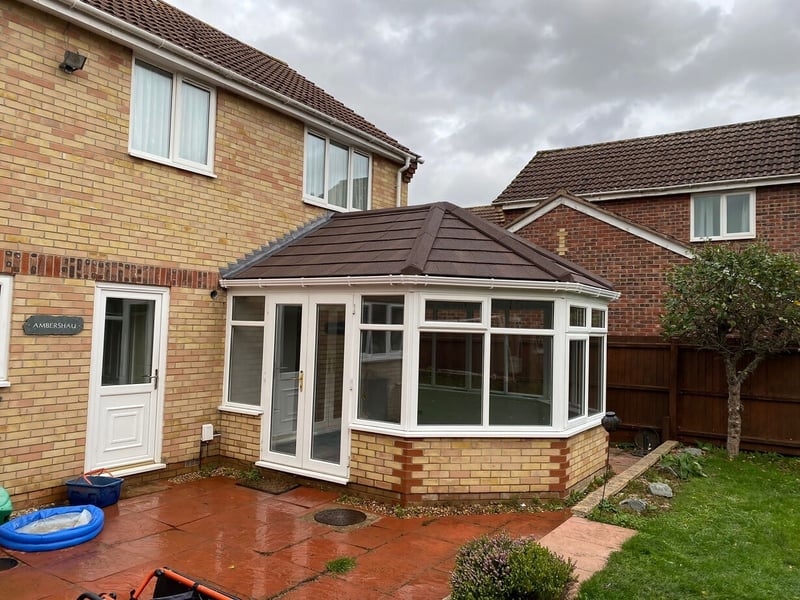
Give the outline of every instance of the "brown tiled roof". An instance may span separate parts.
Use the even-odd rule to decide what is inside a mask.
[[[487,205],[483,206],[478,206],[468,207],[468,209],[471,213],[497,225],[504,226],[506,220],[506,216],[503,210],[499,206],[493,205]]]
[[[582,197],[617,191],[648,190],[714,182],[723,182],[800,174],[800,115],[791,116],[668,134],[538,152],[494,202],[500,204],[511,201],[547,198],[560,188],[565,188]]]
[[[466,278],[571,282],[609,289],[613,289],[609,282],[558,256],[542,249],[505,230],[474,215],[465,209],[448,203],[434,204],[379,210],[331,214],[301,231],[230,268],[222,273],[222,279],[261,279],[359,277],[396,275],[423,275]]]
[[[285,62],[276,59],[224,33],[160,0],[80,0],[85,4],[89,5],[229,70],[257,84],[265,86],[283,96],[331,117],[366,134],[371,135],[403,153],[412,154],[410,150],[288,66]],[[72,2],[63,0],[65,5]],[[416,168],[414,162],[410,170]]]

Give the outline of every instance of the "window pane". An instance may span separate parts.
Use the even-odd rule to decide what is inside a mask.
[[[262,370],[263,338],[263,327],[255,327],[233,326],[231,330],[231,342],[229,371],[228,402],[256,406],[260,405]]]
[[[208,156],[210,96],[209,91],[185,82],[181,87],[180,125],[178,150],[180,158],[201,164],[208,164]]]
[[[348,176],[349,152],[348,148],[331,143],[330,146],[328,203],[329,204],[346,208],[347,207],[348,187]]]
[[[604,364],[603,343],[603,337],[592,336],[589,341],[589,370],[588,411],[589,415],[597,414],[602,411],[604,394],[603,383]]]
[[[569,419],[583,416],[585,412],[585,392],[586,340],[569,340],[569,360],[568,415]]]
[[[738,233],[746,233],[750,232],[750,194],[731,194],[726,197],[726,205],[727,233],[731,234]]]
[[[168,158],[170,153],[169,143],[171,124],[172,94],[172,75],[145,63],[136,60],[134,67],[131,116],[131,148],[151,154]]]
[[[317,312],[315,376],[315,384],[313,406],[313,422],[311,459],[337,464],[340,462],[342,401],[344,373],[345,338],[345,305],[318,305]]]
[[[264,316],[265,300],[264,296],[234,296],[232,299],[233,303],[232,308],[232,319],[236,321],[264,321]]]
[[[715,237],[720,235],[720,195],[694,196],[694,228],[693,237],[698,238]]]
[[[366,210],[368,206],[369,176],[369,158],[358,153],[354,153],[353,157],[353,208],[361,210]]]
[[[489,425],[551,425],[552,391],[552,338],[544,336],[491,335],[490,396]]]
[[[437,333],[420,333],[418,400],[418,425],[480,425],[482,420],[483,335],[457,332]]]
[[[153,339],[155,300],[138,300],[123,298],[108,298],[106,304],[103,346],[102,386],[138,384],[150,382],[152,373]]]
[[[553,329],[553,303],[545,301],[511,300],[492,300],[491,327],[506,328]]]
[[[362,300],[362,324],[399,325],[403,325],[404,301],[404,296],[365,296]]]
[[[570,306],[570,326],[575,327],[582,327],[586,326],[586,309],[582,307],[578,307]]]
[[[591,316],[591,326],[594,328],[605,328],[605,318],[606,312],[600,310],[592,309]]]
[[[426,321],[481,323],[481,302],[435,301],[426,301],[425,318]]]
[[[306,194],[319,198],[324,198],[325,140],[309,133],[306,140],[305,191]]]
[[[402,386],[402,332],[370,331],[362,331],[361,342],[358,412],[358,418],[394,423],[400,423],[400,409]],[[400,353],[373,353],[368,349],[375,339],[380,339],[385,341],[387,333],[395,333],[400,334],[400,339],[393,339],[393,343],[400,346]]]

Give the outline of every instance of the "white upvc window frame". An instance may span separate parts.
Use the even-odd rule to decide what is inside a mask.
[[[8,374],[10,343],[11,321],[11,311],[13,292],[13,277],[9,275],[0,275],[0,388],[10,387]]]
[[[129,144],[128,151],[130,155],[150,161],[178,168],[215,178],[214,169],[216,109],[216,89],[200,81],[148,60],[135,57],[131,72],[131,90]],[[166,155],[155,154],[134,146],[134,133],[137,120],[143,117],[135,114],[135,102],[136,86],[135,79],[137,62],[171,75],[172,79],[172,88],[170,114],[169,151]],[[180,156],[179,139],[179,130],[181,118],[182,95],[184,84],[208,92],[209,96],[208,119],[208,136],[206,148],[206,161],[202,163],[189,160]]]
[[[711,191],[692,194],[690,205],[690,241],[695,242],[723,240],[729,240],[752,239],[756,237],[756,194],[754,190],[730,190],[721,192]],[[709,236],[699,236],[695,234],[696,208],[697,198],[719,196],[720,234]],[[748,231],[729,233],[727,223],[727,202],[729,196],[744,195],[749,195],[748,207],[749,211],[748,220]]]
[[[303,173],[303,202],[338,212],[349,212],[369,210],[372,206],[373,159],[371,153],[353,146],[315,129],[306,128],[304,135]],[[329,198],[330,178],[330,161],[332,145],[348,150],[347,196],[345,206],[341,206],[331,203]],[[322,196],[318,196],[309,192],[309,137],[317,138],[325,143],[322,189]],[[366,206],[362,208],[353,206],[354,159],[356,155],[367,160],[367,189]]]
[[[226,310],[227,314],[226,322],[225,355],[223,382],[223,396],[222,403],[219,407],[221,411],[251,415],[259,415],[263,413],[263,406],[265,389],[264,384],[264,376],[267,358],[267,311],[268,299],[266,293],[261,290],[236,290],[229,293]],[[259,377],[261,381],[260,400],[259,404],[252,404],[232,402],[230,398],[231,366],[233,333],[234,327],[246,327],[262,330],[262,362]],[[234,305],[237,297],[247,297],[262,298],[264,302],[264,313],[260,320],[238,320],[233,318]]]
[[[607,373],[607,307],[597,305],[580,300],[567,302],[566,315],[567,319],[566,336],[564,386],[565,405],[567,409],[566,420],[568,429],[578,426],[605,413],[607,397],[606,391]],[[569,418],[569,390],[571,366],[570,361],[570,341],[578,341],[584,344],[583,361],[583,384],[581,406],[581,412],[576,416]],[[592,338],[601,339],[600,352],[602,363],[602,376],[598,386],[598,391],[601,395],[599,410],[591,415],[589,404],[591,383],[590,376],[591,372],[592,344]],[[571,316],[574,308],[584,310],[584,324],[572,324]],[[595,325],[593,315],[597,314],[602,323]]]

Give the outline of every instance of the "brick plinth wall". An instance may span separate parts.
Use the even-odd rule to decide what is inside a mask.
[[[360,432],[353,432],[351,454],[350,489],[355,492],[376,496],[406,505],[452,502],[489,502],[531,497],[565,497],[572,491],[583,487],[605,467],[607,448],[607,434],[600,426],[567,439],[485,438],[399,438],[388,435]]]

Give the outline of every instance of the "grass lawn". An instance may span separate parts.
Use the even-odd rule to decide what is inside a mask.
[[[651,470],[644,476],[650,481],[665,481],[673,485],[675,496],[666,507],[645,511],[642,516],[608,510],[593,513],[599,520],[635,528],[640,532],[611,557],[607,567],[582,585],[578,600],[667,600],[702,599],[800,600],[800,459],[744,453],[736,461],[728,461],[723,451],[713,450],[700,460],[707,477],[694,477],[679,483],[666,477],[663,471]],[[609,506],[616,507],[621,497],[615,497]],[[642,488],[641,497],[654,501]]]

